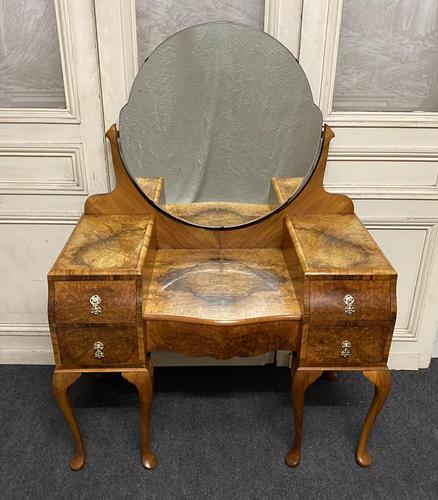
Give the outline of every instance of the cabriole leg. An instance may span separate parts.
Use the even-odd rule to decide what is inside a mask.
[[[295,434],[293,446],[286,456],[285,461],[289,467],[296,467],[299,465],[301,457],[301,448],[303,428],[304,399],[307,388],[322,375],[322,370],[309,370],[299,369],[297,366],[298,362],[295,357],[291,368],[292,382],[292,393],[295,429]]]
[[[136,386],[139,394],[140,400],[141,428],[141,460],[144,467],[148,469],[152,469],[156,467],[157,463],[156,456],[149,450],[149,436],[151,409],[152,403],[153,388],[151,372],[147,369],[142,369],[144,370],[122,372],[122,376],[127,380]]]
[[[81,434],[75,418],[70,398],[69,399],[68,391],[69,387],[81,376],[81,372],[59,372],[55,370],[52,380],[52,389],[54,397],[68,424],[72,432],[76,447],[76,453],[70,463],[70,468],[75,471],[82,469],[85,463],[84,448]]]
[[[363,467],[367,467],[372,464],[372,459],[366,449],[367,441],[372,427],[388,396],[391,386],[391,378],[389,369],[373,371],[364,371],[363,375],[375,385],[375,392],[362,429],[356,454],[356,462]]]

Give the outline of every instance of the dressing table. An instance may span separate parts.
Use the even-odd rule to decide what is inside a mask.
[[[324,191],[323,182],[329,145],[334,135],[313,103],[308,81],[295,58],[282,45],[267,34],[237,24],[218,22],[195,26],[178,33],[159,46],[146,61],[135,80],[128,104],[121,110],[119,132],[114,124],[108,131],[116,182],[113,192],[89,197],[82,217],[48,275],[50,328],[56,365],[53,377],[53,394],[73,433],[77,451],[69,466],[76,471],[84,466],[84,446],[67,390],[85,372],[117,372],[137,387],[140,398],[141,460],[145,468],[152,469],[158,463],[148,444],[153,388],[152,352],[163,351],[220,359],[253,356],[281,349],[293,352],[291,371],[295,438],[285,460],[291,468],[300,464],[304,398],[307,387],[324,374],[331,376],[336,371],[359,371],[375,385],[375,392],[357,445],[356,462],[365,467],[373,462],[366,448],[369,432],[388,395],[391,383],[387,362],[396,314],[396,273],[355,213],[349,197]]]

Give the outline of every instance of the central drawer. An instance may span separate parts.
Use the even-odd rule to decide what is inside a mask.
[[[99,280],[77,281],[55,281],[54,285],[55,303],[55,321],[61,323],[113,323],[136,322],[136,280]]]
[[[73,368],[80,366],[87,367],[92,367],[114,365],[136,365],[139,363],[137,327],[103,327],[65,327],[57,328],[57,337],[62,366],[66,368],[72,367]]]
[[[391,315],[390,304],[390,280],[326,280],[324,281],[312,281],[310,284],[310,321],[346,321],[369,320],[385,320],[390,319]]]

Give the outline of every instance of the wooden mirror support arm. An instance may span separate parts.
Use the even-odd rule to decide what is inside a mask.
[[[366,445],[371,428],[389,392],[390,378],[387,363],[396,313],[396,273],[368,232],[355,215],[352,202],[347,196],[325,192],[323,182],[330,142],[335,134],[325,125],[321,154],[313,174],[304,187],[283,209],[254,224],[225,230],[206,229],[190,225],[166,215],[149,203],[133,184],[123,164],[117,141],[117,131],[114,124],[106,134],[110,142],[117,186],[111,193],[90,196],[85,204],[85,213],[48,275],[49,301],[49,321],[56,366],[53,381],[54,395],[72,431],[77,451],[70,468],[77,471],[84,465],[84,447],[67,392],[69,386],[85,372],[117,372],[136,386],[140,397],[142,464],[150,470],[158,462],[148,446],[153,384],[150,352],[167,351],[193,356],[210,356],[220,360],[238,356],[253,356],[276,350],[288,350],[294,353],[292,372],[292,390],[295,424],[295,443],[285,459],[288,466],[297,467],[301,458],[305,390],[323,374],[332,379],[335,371],[361,371],[377,388],[363,427],[355,458],[362,467],[372,463]],[[298,179],[273,179],[273,191],[281,205],[297,187]],[[163,197],[163,179],[142,179],[141,187],[151,200],[157,201]]]

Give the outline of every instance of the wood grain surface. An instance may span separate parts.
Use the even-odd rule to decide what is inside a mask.
[[[258,322],[233,325],[207,324],[162,320],[146,320],[146,339],[148,351],[168,351],[193,356],[208,356],[217,359],[229,359],[236,356],[245,357],[254,356],[281,349],[285,350],[296,351],[301,327],[301,323],[299,320]]]
[[[346,324],[334,324],[324,323],[312,324],[308,334],[301,345],[301,353],[300,366],[338,366],[385,366],[387,358],[386,348],[388,339],[392,336],[392,322],[359,322]],[[351,354],[348,358],[341,357],[342,341],[349,341],[352,346],[348,349]]]
[[[111,365],[120,366],[132,366],[140,364],[139,357],[137,337],[137,330],[135,326],[131,327],[122,326],[106,327],[99,326],[93,327],[85,327],[65,326],[67,327],[57,327],[58,343],[61,355],[61,367],[66,368],[91,367],[107,367]],[[94,346],[95,342],[101,342],[104,346],[103,351],[104,357],[100,359],[96,358]]]
[[[164,181],[163,177],[155,178],[149,178],[137,177],[136,180],[137,183],[149,199],[156,203],[158,203],[163,199],[164,195]]]
[[[322,275],[334,275],[338,277],[353,275],[382,275],[387,277],[396,275],[395,271],[369,233],[359,220],[355,214],[327,215],[314,214],[301,216],[290,215],[291,227],[291,236],[304,271],[309,278],[313,275],[318,278]]]
[[[74,281],[54,281],[55,305],[55,320],[57,324],[62,323],[113,323],[136,322],[136,280],[126,280],[118,281],[112,280]],[[100,306],[102,310],[100,314],[91,314],[90,297],[97,294],[101,299]]]
[[[111,274],[140,272],[143,264],[141,257],[143,248],[147,246],[153,223],[151,219],[145,216],[109,215],[94,216],[85,215],[80,220],[56,262],[49,273],[49,277],[55,276],[72,275]]]
[[[282,251],[293,285],[296,296],[301,313],[304,314],[304,286],[305,280],[304,271],[294,245],[288,225],[290,225],[290,221],[288,217],[285,218],[282,245]]]
[[[275,194],[279,203],[283,203],[287,201],[295,192],[301,185],[304,179],[303,177],[285,178],[276,178],[272,178],[272,183]]]
[[[267,214],[271,211],[271,207],[267,204],[251,204],[224,202],[201,202],[203,203],[179,204],[166,204],[163,208],[175,216],[199,225],[210,226],[218,226],[222,227],[240,225],[257,219]]]
[[[178,317],[186,321],[224,323],[235,323],[270,318],[277,319],[300,319],[301,315],[290,276],[281,249],[259,249],[211,250],[158,250],[149,291],[144,307],[143,313],[144,319],[167,319],[174,320]]]
[[[330,280],[316,281],[312,280],[310,284],[310,313],[312,321],[334,321],[377,320],[387,320],[391,318],[390,301],[390,280]],[[354,299],[354,312],[348,315],[345,310],[346,306],[343,299],[348,294],[352,295]]]

